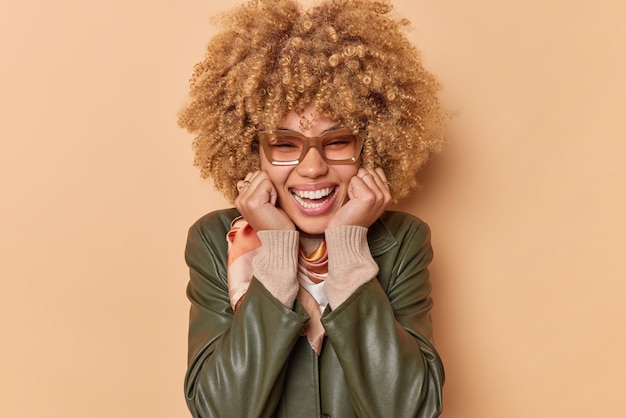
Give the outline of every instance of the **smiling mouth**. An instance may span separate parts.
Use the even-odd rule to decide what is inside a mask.
[[[291,195],[293,196],[297,203],[306,209],[315,209],[321,207],[325,204],[332,199],[336,191],[336,187],[328,187],[323,189],[315,190],[290,190]]]

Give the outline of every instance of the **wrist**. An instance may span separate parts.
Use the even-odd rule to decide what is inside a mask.
[[[257,235],[262,244],[259,252],[253,261],[253,274],[266,288],[271,293],[286,306],[290,308],[292,307],[298,291],[297,272],[297,259],[299,239],[299,233],[296,231],[282,230],[277,231],[271,230],[258,231]]]

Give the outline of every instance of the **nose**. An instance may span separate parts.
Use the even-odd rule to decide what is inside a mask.
[[[312,147],[307,152],[302,160],[297,166],[297,170],[300,175],[304,177],[315,178],[325,175],[328,171],[328,166],[321,156],[319,152],[316,148]]]

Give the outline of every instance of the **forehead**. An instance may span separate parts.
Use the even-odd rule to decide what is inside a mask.
[[[329,129],[335,127],[339,124],[337,121],[321,115],[316,114],[315,110],[311,106],[307,106],[303,113],[299,114],[292,110],[288,112],[280,121],[279,128],[292,130],[303,134],[316,136]]]

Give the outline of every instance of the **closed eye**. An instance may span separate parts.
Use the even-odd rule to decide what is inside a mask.
[[[329,139],[326,143],[325,141],[324,146],[328,146],[339,147],[353,144],[355,143],[355,139],[356,138],[352,137],[347,136],[349,137],[341,137]]]
[[[292,138],[285,137],[281,138],[277,138],[274,142],[269,144],[274,148],[278,148],[289,149],[291,148],[298,149],[302,147],[302,142],[301,140],[297,138]]]
[[[277,147],[288,148],[292,147],[297,148],[298,146],[292,143],[286,142],[278,142],[280,143],[271,144],[272,147]]]

